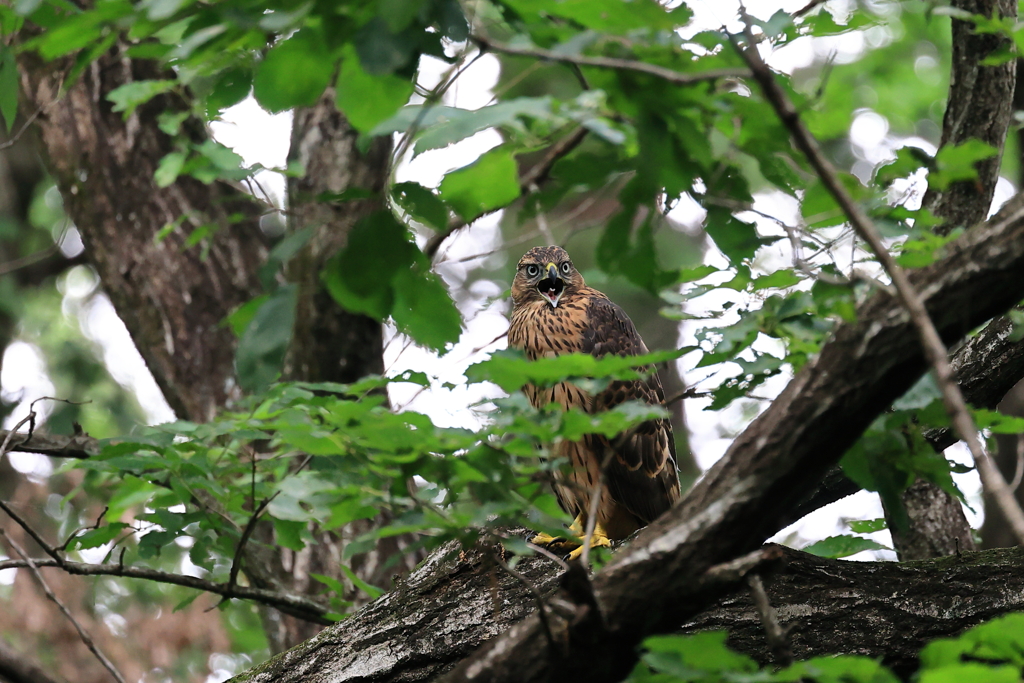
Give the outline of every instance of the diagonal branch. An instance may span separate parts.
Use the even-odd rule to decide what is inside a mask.
[[[635,659],[635,646],[648,634],[670,631],[715,600],[716,593],[699,588],[699,578],[708,567],[749,552],[778,530],[791,510],[855,441],[882,409],[907,390],[927,368],[914,326],[901,303],[880,292],[858,307],[856,323],[840,325],[816,357],[809,361],[773,403],[733,443],[727,453],[687,495],[681,503],[647,528],[593,578],[596,595],[614,639],[574,645],[569,654],[577,676],[610,682]],[[1015,304],[1024,294],[1024,193],[1007,202],[1000,214],[951,243],[947,257],[910,274],[941,336],[952,340]],[[515,681],[544,680],[565,663],[538,657],[544,636],[532,617],[483,647],[451,674],[449,680],[472,680]]]
[[[1024,545],[1024,514],[998,469],[983,448],[978,432],[955,378],[946,349],[921,297],[885,246],[875,225],[859,205],[854,202],[842,185],[834,168],[821,152],[817,142],[801,120],[797,110],[757,51],[749,17],[741,10],[745,24],[746,46],[742,47],[733,39],[734,45],[747,62],[756,80],[783,123],[789,130],[795,144],[805,155],[827,189],[843,210],[857,234],[865,241],[891,279],[901,303],[909,314],[941,391],[946,409],[959,436],[970,449],[985,488],[996,500],[1007,519],[1019,543]]]

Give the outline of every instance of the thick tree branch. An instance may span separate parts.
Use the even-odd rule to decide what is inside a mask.
[[[622,665],[616,658],[632,659],[632,647],[646,634],[671,630],[678,621],[698,612],[715,596],[694,593],[693,582],[709,566],[751,550],[776,531],[788,512],[842,455],[879,411],[908,389],[927,368],[913,326],[901,304],[880,293],[859,306],[857,324],[839,326],[818,357],[808,363],[766,411],[736,439],[724,458],[694,487],[681,504],[641,532],[636,541],[595,576],[595,590],[616,642],[572,650],[577,674],[612,681]],[[1024,294],[1024,242],[1024,195],[1017,195],[992,221],[959,238],[946,258],[910,276],[943,338],[954,339],[1017,302]],[[539,646],[537,624],[531,619],[494,641],[464,663],[452,680],[543,680],[557,663],[537,656]]]
[[[1016,548],[980,552],[931,560],[902,563],[851,562],[819,558],[790,549],[784,549],[784,569],[765,579],[767,594],[788,634],[788,643],[797,659],[832,654],[857,654],[879,658],[905,679],[917,668],[920,648],[934,638],[955,636],[960,631],[1004,613],[1024,609],[1024,551]],[[723,629],[730,631],[729,644],[766,665],[774,660],[752,600],[743,592],[738,592],[685,624],[684,633]]]

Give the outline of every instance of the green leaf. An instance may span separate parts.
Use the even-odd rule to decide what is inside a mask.
[[[440,351],[444,350],[447,344],[456,342],[461,334],[462,324],[461,316],[441,279],[433,273],[420,274],[410,269],[398,269],[393,285],[395,298],[391,314],[398,328],[417,342],[429,348]]]
[[[827,538],[804,547],[803,551],[816,556],[835,559],[849,556],[867,550],[890,550],[892,549],[870,539],[847,535],[839,535]]]
[[[450,213],[444,203],[430,190],[415,182],[404,182],[395,185],[392,189],[392,196],[395,202],[413,218],[437,230],[446,230]]]
[[[979,429],[987,429],[993,433],[1000,434],[1020,434],[1024,433],[1024,417],[1006,415],[996,410],[982,409],[971,409],[971,413],[974,419],[975,423]]]
[[[164,188],[173,184],[181,173],[185,165],[187,158],[185,153],[181,152],[171,152],[161,158],[157,168],[154,172],[154,180],[158,187]]]
[[[292,339],[298,293],[296,284],[287,284],[281,286],[266,299],[258,309],[239,340],[235,363],[239,384],[246,391],[256,391],[264,388],[277,379],[282,369],[287,348]]]
[[[670,30],[686,24],[693,15],[684,2],[671,10],[653,0],[562,0],[558,3],[547,0],[507,0],[507,4],[516,9],[518,13],[539,18],[551,16],[560,17],[602,33],[623,34],[638,30]]]
[[[753,672],[758,669],[756,662],[747,656],[733,652],[726,646],[727,631],[710,631],[686,636],[672,635],[647,637],[641,646],[647,651],[642,656],[643,660],[655,670],[675,675],[687,680],[705,680],[705,676],[694,676],[698,672],[723,673]],[[718,680],[717,676],[706,680]]]
[[[237,338],[241,338],[258,311],[271,295],[265,294],[256,297],[246,303],[239,306],[226,317],[226,321]]]
[[[258,66],[253,81],[253,94],[260,105],[272,113],[296,107],[314,105],[327,87],[333,74],[334,64],[323,37],[312,29],[303,29],[274,46]]]
[[[801,282],[801,278],[791,269],[780,269],[767,275],[756,278],[751,283],[751,287],[752,291],[758,291],[770,288],[777,288],[781,289],[791,287]]]
[[[348,45],[343,56],[336,86],[336,104],[353,126],[361,132],[366,133],[390,117],[401,107],[407,103],[413,91],[413,84],[410,79],[387,73],[376,75],[369,74],[362,67],[354,48]]]
[[[489,381],[499,385],[504,391],[511,392],[517,390],[525,384],[549,385],[571,378],[604,378],[608,377],[624,379],[636,378],[643,374],[635,369],[675,359],[685,354],[686,350],[672,350],[660,351],[638,356],[606,356],[599,359],[589,354],[575,353],[531,361],[516,350],[506,350],[493,353],[487,360],[469,366],[464,374],[472,382]]]
[[[967,662],[930,670],[923,671],[917,680],[921,683],[962,683],[967,680],[973,683],[1020,683],[1020,668],[1015,666],[995,666],[972,662]]]
[[[419,154],[429,150],[442,148],[490,128],[506,127],[521,131],[526,130],[520,122],[521,118],[544,120],[551,120],[555,118],[550,97],[524,97],[497,103],[474,110],[452,109],[422,133],[414,146],[414,153]]]
[[[873,533],[887,528],[887,524],[885,518],[877,518],[869,520],[850,520],[846,523],[854,533]]]
[[[774,242],[778,238],[763,238],[758,235],[754,224],[739,220],[728,210],[718,207],[709,207],[705,230],[719,249],[732,263],[737,264],[752,258],[756,252],[762,245]]]
[[[364,592],[373,600],[384,594],[384,590],[371,585],[359,578],[351,568],[345,564],[341,564],[340,566],[345,575],[356,587]]]
[[[0,111],[9,134],[12,129],[17,115],[19,93],[19,83],[18,70],[14,51],[5,44],[0,44]]]
[[[959,145],[954,146],[946,145],[937,152],[935,159],[937,171],[929,174],[928,180],[930,186],[940,191],[947,189],[954,182],[977,179],[977,171],[975,167],[976,162],[992,157],[997,154],[997,149],[977,139],[971,139]]]
[[[130,82],[118,87],[108,93],[107,99],[114,104],[113,111],[118,112],[124,112],[125,118],[133,114],[136,108],[158,95],[169,91],[177,86],[177,82],[173,80],[144,80]]]
[[[802,662],[797,662],[777,673],[772,679],[774,681],[800,683],[807,681],[814,681],[818,683],[899,683],[900,679],[877,660],[869,657],[850,655],[816,657]]]
[[[114,540],[128,525],[124,523],[112,523],[87,531],[76,536],[69,547],[70,550],[79,549],[87,549],[99,547]]]
[[[219,112],[240,102],[246,98],[252,90],[253,74],[251,70],[246,68],[235,67],[226,70],[220,74],[206,98],[206,106],[208,117],[218,116]]]
[[[338,303],[349,311],[366,314],[381,321],[391,314],[394,301],[394,293],[391,284],[398,270],[411,268],[419,250],[410,242],[406,229],[397,222],[390,211],[378,211],[360,220],[351,231],[346,248],[328,261],[321,275],[329,291]]]
[[[483,155],[474,163],[447,174],[440,184],[440,195],[465,221],[471,221],[483,214],[506,205],[518,197],[520,193],[516,163],[512,155],[507,149],[500,147]]]

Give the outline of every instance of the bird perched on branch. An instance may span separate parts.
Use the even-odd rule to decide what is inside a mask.
[[[607,546],[655,520],[678,500],[680,492],[673,435],[670,420],[657,418],[612,439],[597,434],[587,435],[578,441],[564,441],[556,446],[553,456],[569,461],[570,471],[556,478],[555,492],[561,507],[575,518],[571,529],[577,537],[583,538],[594,492],[601,489],[591,546]],[[510,347],[522,349],[530,359],[580,352],[600,357],[607,355],[634,356],[649,352],[626,313],[602,293],[587,286],[565,250],[557,246],[531,248],[520,260],[511,290],[514,304],[508,338]],[[645,379],[611,381],[607,388],[593,396],[567,381],[546,389],[527,384],[523,390],[537,409],[554,402],[564,409],[579,408],[589,413],[602,412],[631,399],[662,406],[666,398],[656,371]],[[573,560],[581,553],[580,541],[539,534],[532,542],[554,548],[576,546],[569,556]],[[603,484],[598,488],[603,464],[605,468]]]

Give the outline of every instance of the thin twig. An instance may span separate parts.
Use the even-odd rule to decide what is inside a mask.
[[[6,141],[0,145],[0,151],[7,149],[15,145],[28,128],[43,111],[44,107],[40,107],[24,122],[17,132]],[[51,106],[62,99],[59,98],[50,103]]]
[[[42,588],[47,598],[54,603],[75,628],[84,644],[110,673],[118,683],[126,683],[125,679],[115,666],[98,647],[90,635],[82,626],[76,618],[55,594],[43,577],[35,563],[15,541],[0,526],[0,537],[4,537],[8,544],[24,561]]]
[[[1019,434],[1016,440],[1016,464],[1015,473],[1012,481],[1009,485],[1010,489],[1015,492],[1019,487],[1024,476],[1024,434]]]
[[[747,70],[726,68],[693,73],[686,73],[639,61],[606,57],[593,57],[557,52],[540,48],[521,48],[497,43],[478,35],[470,37],[481,49],[516,56],[530,57],[578,66],[586,66],[649,74],[676,85],[689,85],[726,78],[738,78],[750,75]]]
[[[535,599],[538,607],[538,615],[549,645],[554,649],[557,645],[548,619],[547,608],[544,597],[537,586],[521,573],[509,566],[496,552],[494,555],[494,560],[500,568],[518,581],[523,584]]]
[[[754,605],[766,634],[767,641],[779,666],[787,666],[793,662],[793,655],[788,639],[788,628],[781,627],[776,610],[772,606],[766,592],[760,576],[755,573],[747,574],[747,582],[750,587]]]
[[[795,145],[803,152],[829,192],[842,208],[854,230],[869,246],[895,286],[897,295],[918,333],[926,357],[941,390],[945,406],[958,435],[967,445],[973,456],[984,487],[997,503],[1010,525],[1018,544],[1024,545],[1024,514],[1005,480],[984,449],[949,362],[947,351],[928,313],[922,298],[912,285],[905,271],[900,268],[886,248],[875,225],[863,210],[851,198],[841,183],[834,168],[821,152],[817,142],[805,126],[792,102],[776,81],[774,75],[755,48],[750,18],[741,5],[741,15],[745,24],[746,49],[740,45],[736,37],[730,34],[733,45],[749,66],[753,75],[782,122],[789,130]]]
[[[574,149],[584,138],[588,131],[581,126],[577,128],[571,133],[558,140],[549,147],[543,159],[532,167],[519,180],[520,196],[528,194],[532,188],[542,182],[548,175],[556,162]],[[431,236],[424,248],[424,252],[428,258],[433,259],[444,242],[454,233],[468,226],[471,222],[460,218],[454,218],[449,223],[446,230]],[[473,221],[492,213],[500,209],[494,209],[478,216]]]

